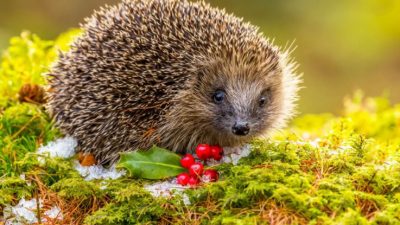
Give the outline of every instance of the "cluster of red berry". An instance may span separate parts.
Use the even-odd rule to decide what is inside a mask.
[[[208,182],[214,182],[218,180],[219,176],[218,172],[213,169],[208,169],[204,170],[204,165],[200,162],[196,162],[194,157],[190,154],[186,154],[180,161],[182,167],[187,168],[190,173],[182,173],[177,176],[177,182],[181,185],[185,186],[186,185],[195,186],[199,184],[202,180]],[[206,144],[199,144],[196,148],[196,153],[197,157],[205,162],[207,160],[212,158],[218,161],[222,159],[223,154],[223,150],[220,146],[216,145],[211,146]]]

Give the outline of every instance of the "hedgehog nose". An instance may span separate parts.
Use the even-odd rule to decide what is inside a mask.
[[[248,134],[250,130],[249,126],[247,122],[236,122],[232,128],[232,133],[236,135],[243,136],[247,135]]]

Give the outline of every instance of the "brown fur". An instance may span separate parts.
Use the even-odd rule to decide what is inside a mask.
[[[289,60],[287,51],[282,52],[258,32],[256,27],[244,22],[240,19],[203,3],[192,3],[176,0],[126,0],[118,5],[101,9],[88,19],[83,27],[85,33],[73,45],[71,50],[61,57],[50,73],[50,95],[49,108],[58,126],[67,134],[77,138],[82,151],[94,154],[102,163],[116,161],[119,152],[138,149],[145,149],[154,144],[179,152],[191,151],[199,143],[218,144],[224,146],[234,146],[242,144],[254,137],[264,134],[272,129],[281,127],[292,114],[298,90],[299,76],[294,74],[294,64]],[[237,120],[246,120],[251,128],[249,134],[245,136],[232,135],[231,126]],[[226,94],[226,99],[222,105],[217,105],[212,99],[213,93],[221,88]],[[265,107],[257,107],[260,96],[266,96],[268,101]]]

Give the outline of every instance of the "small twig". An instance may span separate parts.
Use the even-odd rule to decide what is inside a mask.
[[[43,223],[41,221],[40,204],[39,197],[39,193],[37,189],[35,189],[36,196],[36,200],[37,214],[38,222],[39,224]]]

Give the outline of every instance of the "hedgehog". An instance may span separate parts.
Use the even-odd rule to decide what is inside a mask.
[[[184,0],[124,0],[116,5],[103,7],[96,11],[81,26],[84,33],[73,42],[68,52],[60,53],[59,58],[48,74],[48,109],[56,124],[64,134],[74,137],[78,140],[79,151],[94,155],[98,163],[105,164],[117,162],[120,152],[147,149],[154,145],[179,153],[192,153],[198,143],[204,143],[229,147],[240,146],[249,142],[254,138],[269,135],[271,131],[282,128],[294,114],[301,76],[296,73],[296,64],[290,56],[290,48],[283,49],[276,46],[260,32],[258,28],[225,11],[211,6],[203,1],[191,2]]]

